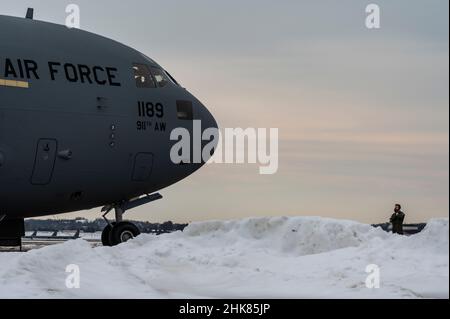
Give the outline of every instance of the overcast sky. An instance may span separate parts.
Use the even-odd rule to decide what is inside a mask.
[[[81,10],[81,28],[116,40],[135,48],[156,60],[173,74],[177,80],[207,105],[222,127],[278,127],[280,137],[280,165],[277,175],[260,176],[256,165],[209,165],[183,181],[162,191],[165,199],[129,212],[127,218],[160,221],[168,220],[189,221],[276,215],[316,215],[370,222],[383,222],[388,218],[395,202],[402,203],[407,214],[406,222],[424,221],[432,217],[449,215],[449,39],[448,0],[419,1],[323,1],[275,0],[217,1],[209,0],[63,1],[59,0],[27,1],[1,1],[0,14],[24,16],[27,7],[35,7],[35,19],[64,24],[66,4],[77,3]],[[381,7],[381,29],[371,31],[365,27],[365,6],[372,2]],[[86,216],[92,219],[100,216],[99,210],[62,216]]]

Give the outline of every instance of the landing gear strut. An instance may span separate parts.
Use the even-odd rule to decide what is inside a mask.
[[[137,226],[130,222],[123,221],[123,214],[128,210],[148,203],[162,198],[161,194],[157,193],[156,194],[148,195],[131,201],[127,201],[117,204],[106,206],[102,209],[103,217],[107,223],[107,224],[102,233],[101,238],[103,246],[114,246],[127,241],[139,235],[140,232]],[[110,222],[105,216],[113,209],[115,210],[115,222]]]

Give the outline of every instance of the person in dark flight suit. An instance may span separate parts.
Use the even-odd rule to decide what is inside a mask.
[[[400,204],[396,204],[394,210],[394,212],[391,217],[390,220],[393,226],[393,233],[395,233],[403,235],[403,223],[405,216],[405,215],[401,210],[401,206]]]

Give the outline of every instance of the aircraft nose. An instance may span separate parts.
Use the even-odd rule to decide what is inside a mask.
[[[205,105],[201,104],[200,118],[201,120],[202,130],[204,130],[210,128],[218,129],[218,124],[215,118],[214,117]]]
[[[200,107],[199,118],[201,121],[201,128],[202,142],[201,140],[202,150],[207,149],[209,152],[202,153],[202,159],[203,163],[207,161],[214,155],[218,142],[219,133],[218,130],[218,124],[216,120],[207,107],[202,104]]]
[[[190,93],[184,100],[177,100],[177,112],[180,125],[184,125],[186,129],[190,132],[192,137],[190,150],[192,150],[191,158],[185,161],[192,163],[193,168],[197,169],[211,158],[214,154],[219,142],[219,136],[218,123],[207,107]]]

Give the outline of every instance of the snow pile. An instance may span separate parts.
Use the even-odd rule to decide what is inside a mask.
[[[413,249],[420,247],[425,249],[429,249],[437,253],[448,255],[449,251],[449,219],[431,219],[427,224],[424,230],[411,239],[409,242],[412,246]]]
[[[254,218],[232,221],[214,221],[190,224],[184,231],[160,236],[142,235],[131,241],[116,247],[92,247],[89,243],[81,239],[43,248],[25,253],[0,253],[0,298],[34,297],[49,298],[195,298],[203,297],[222,298],[443,298],[449,297],[449,234],[448,219],[432,219],[422,233],[409,237],[393,235],[367,225],[354,222],[312,217],[277,217],[273,218]],[[81,288],[69,290],[66,285],[66,266],[72,264],[79,265]],[[376,264],[380,271],[380,289],[370,289],[366,287],[366,266]]]
[[[241,245],[245,242],[246,249],[269,249],[276,252],[300,256],[320,253],[348,247],[356,247],[372,238],[387,238],[388,234],[380,229],[376,229],[371,226],[354,222],[313,217],[278,217],[274,218],[252,218],[243,220],[202,222],[189,225],[185,231],[186,236],[208,238],[208,242],[214,242],[214,244],[227,243],[227,246],[234,245]]]

